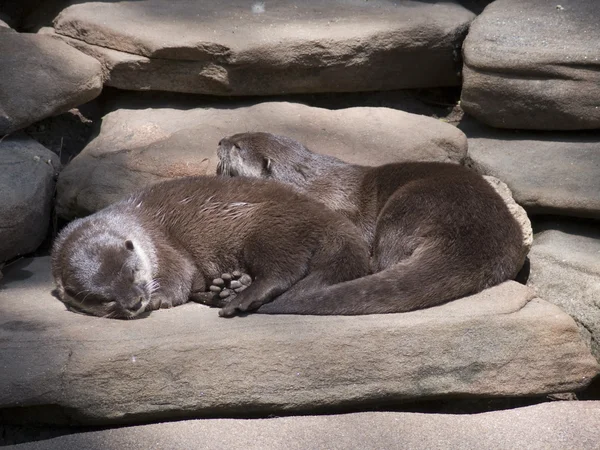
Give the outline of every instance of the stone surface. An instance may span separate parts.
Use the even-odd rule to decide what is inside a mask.
[[[122,321],[85,316],[66,311],[62,303],[50,296],[51,282],[48,257],[19,261],[8,268],[0,295],[0,370],[5,388],[0,391],[0,422],[7,424],[31,421],[36,423],[63,422],[74,424],[135,423],[168,419],[278,413],[368,404],[386,405],[401,400],[469,396],[521,396],[570,391],[585,387],[600,369],[580,337],[574,321],[557,307],[535,297],[530,289],[513,281],[440,307],[402,314],[358,316],[274,316],[254,314],[244,318],[226,319],[218,317],[217,310],[196,303],[154,312],[142,320]]]
[[[7,23],[0,19],[0,32],[14,31]]]
[[[102,87],[102,78],[101,65],[93,58],[56,39],[48,36],[6,32],[0,34],[0,135],[7,134],[48,116],[59,114],[88,101],[100,94]]]
[[[495,177],[484,175],[484,177],[492,186],[503,199],[509,210],[520,226],[523,235],[522,256],[522,260],[524,261],[530,250],[533,242],[533,232],[530,220],[525,210],[519,205],[515,201],[510,190],[506,184]]]
[[[464,79],[461,104],[465,111],[492,126],[503,128],[553,130],[600,129],[600,29],[597,22],[600,15],[600,3],[596,0],[569,0],[558,2],[549,2],[545,0],[496,0],[472,23],[463,47],[464,61],[463,75]]]
[[[526,209],[529,214],[555,214],[600,219],[600,132],[592,131],[575,133],[557,132],[537,133],[529,131],[519,131],[498,130],[478,124],[473,120],[466,119],[459,128],[466,133],[469,143],[469,158],[475,169],[482,173],[497,177],[508,185],[516,201]]]
[[[25,135],[20,134],[13,136],[9,136],[0,141],[0,211],[0,263],[22,254],[33,252],[45,239],[50,221],[51,207],[54,195],[55,180],[60,168],[59,158],[53,153]]]
[[[473,14],[456,2],[424,2],[408,0],[392,2],[382,0],[358,1],[326,0],[251,2],[239,0],[219,3],[207,0],[164,3],[160,1],[89,2],[68,7],[53,22],[58,34],[80,41],[77,47],[101,60],[108,75],[106,84],[125,89],[160,90],[221,95],[254,95],[307,92],[339,92],[458,85],[460,81],[459,49]]]
[[[95,211],[115,201],[130,191],[170,177],[215,173],[217,144],[223,137],[245,131],[265,131],[289,136],[302,142],[314,151],[337,156],[349,162],[374,165],[403,160],[426,160],[460,162],[466,155],[466,139],[463,133],[442,121],[386,108],[359,107],[332,111],[293,103],[269,102],[251,106],[204,108],[185,110],[163,109],[119,110],[105,116],[100,133],[62,172],[58,182],[57,213],[67,219]]]
[[[533,247],[530,254],[531,270],[528,284],[532,286],[539,295],[558,306],[573,317],[580,327],[581,334],[588,343],[595,357],[600,361],[600,229],[597,224],[579,224],[562,221],[545,221],[540,226],[542,230],[536,234]]]
[[[173,422],[77,434],[48,440],[7,447],[15,450],[114,449],[143,450],[165,448],[204,448],[230,450],[328,449],[335,450],[358,449],[393,449],[430,450],[434,449],[489,450],[527,449],[532,450],[596,449],[600,440],[600,401],[580,401],[547,403],[523,408],[472,415],[453,415],[387,412],[367,412],[341,415],[288,417],[250,420],[220,419]]]

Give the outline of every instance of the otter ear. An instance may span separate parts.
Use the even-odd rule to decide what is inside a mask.
[[[264,157],[263,160],[263,169],[267,171],[269,174],[271,171],[271,159],[267,157]]]
[[[125,246],[129,251],[133,251],[134,249],[134,245],[132,241],[130,240],[126,240],[125,242]]]

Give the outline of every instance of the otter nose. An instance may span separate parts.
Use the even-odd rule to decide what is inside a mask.
[[[138,302],[133,305],[128,307],[128,309],[132,311],[136,311],[140,309],[142,307],[142,303],[141,298]]]

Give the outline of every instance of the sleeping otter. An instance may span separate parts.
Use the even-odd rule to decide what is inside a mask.
[[[521,229],[500,196],[481,176],[459,165],[447,163],[423,162],[398,163],[372,167],[349,164],[333,157],[313,153],[292,139],[267,133],[241,133],[220,140],[218,150],[219,162],[217,173],[222,175],[254,177],[280,181],[350,219],[360,231],[371,252],[372,275],[324,288],[309,295],[300,294],[283,304],[272,303],[261,308],[259,312],[311,314],[357,314],[402,312],[433,306],[480,291],[516,276],[524,261]]]
[[[87,217],[74,221],[63,230],[55,242],[52,253],[52,270],[57,286],[56,294],[70,309],[102,317],[130,319],[155,309],[180,305],[189,299],[217,306],[223,306],[220,315],[231,316],[238,312],[252,310],[276,298],[284,304],[288,295],[296,295],[362,276],[368,273],[368,250],[360,235],[349,221],[312,200],[274,182],[241,178],[231,179],[216,177],[191,177],[168,181],[154,185]],[[233,269],[252,276],[252,283],[224,306],[208,291],[210,281]]]

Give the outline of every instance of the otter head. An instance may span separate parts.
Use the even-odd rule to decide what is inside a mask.
[[[300,143],[292,139],[263,132],[251,132],[237,134],[222,139],[218,145],[218,152],[219,162],[217,168],[217,174],[227,176],[242,176],[276,180],[295,186],[299,191],[304,191],[308,180],[313,174],[311,161],[314,155]]]
[[[156,282],[152,280],[151,261],[140,245],[131,240],[121,238],[105,233],[91,235],[80,230],[71,228],[73,236],[61,236],[53,250],[52,260],[53,272],[57,287],[54,293],[71,311],[108,318],[129,319],[135,318],[146,310],[152,294],[158,287]]]

